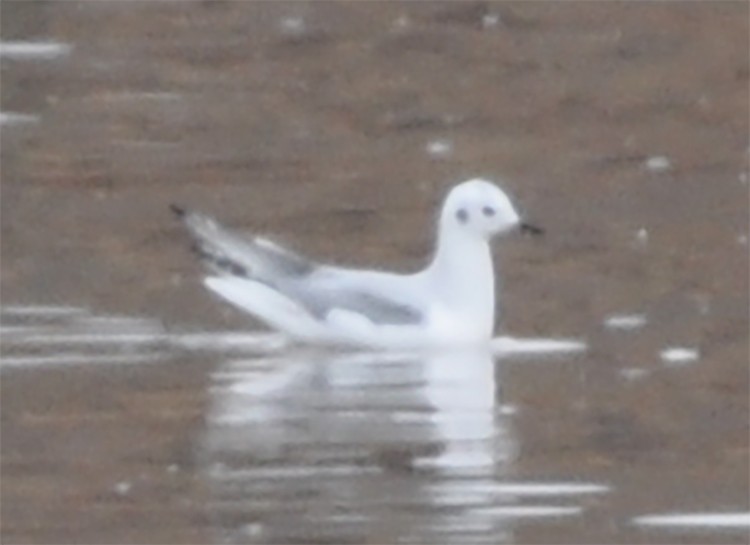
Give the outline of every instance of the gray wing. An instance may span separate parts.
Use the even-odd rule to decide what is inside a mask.
[[[363,281],[351,281],[352,272],[321,265],[260,237],[249,239],[238,235],[221,226],[210,217],[183,209],[172,205],[172,209],[189,231],[194,241],[193,249],[210,268],[218,273],[260,281],[298,302],[317,318],[324,319],[331,310],[338,309],[359,313],[378,324],[417,324],[425,318],[419,309],[387,295],[388,290],[377,290]],[[342,274],[348,277],[349,281],[341,281]]]
[[[364,286],[360,288],[352,287],[341,288],[331,287],[322,287],[313,282],[307,282],[302,279],[276,281],[273,286],[281,292],[299,302],[315,316],[320,319],[324,319],[331,310],[339,309],[357,313],[363,315],[376,324],[407,325],[420,323],[424,319],[424,315],[418,308],[383,296],[369,291]]]
[[[210,217],[193,212],[189,212],[173,205],[172,209],[189,231],[193,239],[193,250],[216,272],[268,282],[278,278],[295,278],[307,276],[319,267],[318,264],[260,237],[249,239],[238,235],[222,227]]]

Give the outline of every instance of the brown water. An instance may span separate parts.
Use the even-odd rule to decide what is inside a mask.
[[[2,2],[2,111],[37,117],[2,117],[2,540],[9,543],[340,542],[646,543],[650,542],[747,543],[748,536],[748,5],[744,3],[414,3],[36,3]],[[548,355],[463,353],[421,358],[365,357],[289,348],[273,336],[228,336],[224,331],[255,331],[258,326],[206,294],[182,233],[166,212],[171,201],[202,209],[241,229],[268,232],[314,256],[361,266],[417,267],[429,256],[434,208],[450,184],[477,174],[502,180],[529,216],[548,230],[543,240],[509,239],[498,245],[503,335],[586,339],[586,353]],[[673,513],[742,514],[735,525],[643,526],[636,517]],[[7,41],[57,41],[70,50],[47,49],[45,59],[7,49]],[[641,315],[646,322],[629,329],[605,324],[610,315]],[[662,358],[669,347],[684,348],[693,359]]]

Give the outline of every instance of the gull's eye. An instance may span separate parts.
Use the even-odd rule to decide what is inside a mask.
[[[489,206],[484,206],[486,207],[483,207],[482,211],[485,216],[490,217],[494,216],[496,212],[495,209]]]
[[[465,209],[461,208],[456,213],[456,217],[460,223],[464,224],[468,221],[469,217],[468,213]]]

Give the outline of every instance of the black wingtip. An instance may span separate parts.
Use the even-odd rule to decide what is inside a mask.
[[[181,218],[183,218],[186,214],[187,213],[185,209],[175,204],[170,204],[169,209],[174,213],[176,217]]]

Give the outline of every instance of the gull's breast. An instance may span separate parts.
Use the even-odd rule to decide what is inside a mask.
[[[492,338],[493,322],[492,317],[485,316],[484,313],[457,312],[440,304],[433,304],[427,314],[426,329],[430,332],[430,336],[435,339],[437,344],[474,344],[488,341]]]

